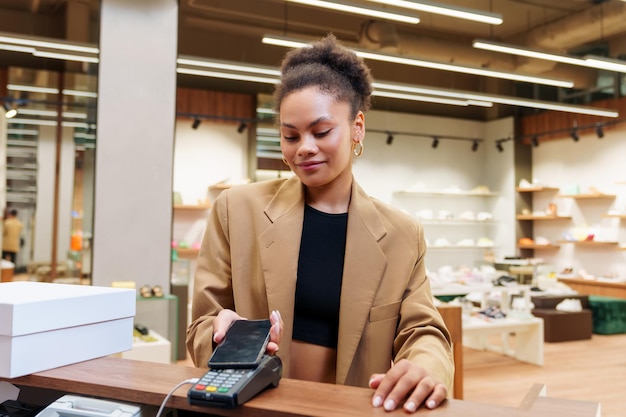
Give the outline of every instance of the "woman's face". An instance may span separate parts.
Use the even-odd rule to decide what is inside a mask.
[[[320,91],[315,87],[308,87],[285,96],[280,106],[280,117],[281,149],[284,157],[290,167],[307,187],[318,187],[331,185],[345,179],[351,179],[352,146],[363,139],[364,131],[364,116],[360,111],[353,121],[350,117],[350,104],[343,102],[337,102],[329,95]]]

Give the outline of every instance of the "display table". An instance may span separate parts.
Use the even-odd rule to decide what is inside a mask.
[[[543,366],[543,338],[544,332],[543,319],[530,316],[530,285],[496,286],[488,285],[472,286],[453,284],[442,288],[436,288],[432,290],[434,296],[462,296],[472,293],[481,293],[480,309],[487,308],[489,294],[497,293],[501,310],[507,314],[511,311],[510,298],[514,294],[522,298],[525,309],[519,313],[528,315],[530,317],[521,319],[515,318],[507,318],[488,320],[464,315],[462,323],[463,345],[472,349],[493,351],[512,357],[520,361]],[[500,345],[489,343],[489,337],[494,335],[501,335],[501,341]],[[515,334],[515,350],[510,347],[508,341],[511,334]]]
[[[148,405],[159,406],[171,389],[184,380],[201,377],[206,370],[178,365],[145,362],[106,357],[17,378],[5,380],[25,389],[30,387]],[[310,382],[283,378],[277,388],[267,390],[237,409],[209,408],[189,405],[186,396],[189,385],[179,388],[166,404],[169,408],[194,411],[223,416],[322,416],[326,417],[403,416],[408,415],[401,409],[387,413],[381,408],[371,408],[372,389]],[[449,399],[436,410],[419,410],[417,414],[442,417],[504,416],[511,417],[596,417],[599,413],[599,403],[556,399],[542,396],[531,391],[531,398],[527,397],[519,408],[492,405]]]
[[[608,282],[596,280],[591,280],[579,278],[559,278],[558,280],[564,283],[572,289],[583,295],[594,295],[621,298],[626,299],[626,283],[614,282]]]

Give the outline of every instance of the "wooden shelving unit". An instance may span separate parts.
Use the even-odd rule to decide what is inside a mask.
[[[526,215],[517,215],[516,218],[518,220],[570,220],[573,218],[570,216],[551,216],[545,215],[547,216]]]
[[[613,194],[606,194],[600,193],[598,194],[561,194],[557,195],[557,197],[562,198],[571,198],[577,200],[583,200],[606,199],[615,199],[617,195]]]
[[[555,187],[516,187],[516,191],[520,193],[525,193],[544,192],[555,192],[559,191],[559,188]]]
[[[542,245],[536,244],[528,245],[520,244],[519,243],[518,248],[522,249],[543,250],[558,250],[560,247],[560,245],[548,244],[550,245]]]
[[[603,247],[616,247],[618,244],[618,242],[614,242],[594,241],[572,241],[562,240],[557,243],[562,244],[573,244],[578,246]]]
[[[175,205],[173,206],[175,210],[201,211],[211,209],[211,205],[207,203],[208,204],[200,205]]]

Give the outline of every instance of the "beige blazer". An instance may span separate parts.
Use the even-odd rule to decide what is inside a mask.
[[[336,383],[366,387],[371,373],[385,373],[393,362],[405,358],[422,366],[451,390],[454,371],[449,334],[433,302],[429,282],[425,274],[424,257],[426,248],[421,225],[409,216],[369,196],[354,182],[349,210],[338,336]],[[221,309],[228,308],[249,319],[267,318],[272,310],[279,310],[285,325],[279,353],[283,361],[283,374],[288,377],[289,370],[296,278],[304,208],[303,185],[296,176],[288,180],[283,179],[238,186],[224,192],[216,199],[200,251],[195,276],[191,323],[187,331],[187,348],[196,366],[206,366],[212,351],[212,321]]]

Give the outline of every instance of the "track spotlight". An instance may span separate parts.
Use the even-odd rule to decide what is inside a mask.
[[[246,128],[248,126],[243,122],[241,122],[238,127],[237,130],[238,133],[242,133]]]
[[[5,117],[9,119],[15,117],[17,114],[17,109],[10,105],[9,103],[5,102],[4,105],[5,113]]]
[[[192,125],[192,127],[194,130],[198,128],[201,123],[201,121],[200,119],[196,117],[193,122]]]
[[[474,152],[476,152],[477,151],[479,146],[479,142],[476,140],[474,140],[472,144],[471,150]]]
[[[539,142],[538,137],[537,135],[533,135],[531,139],[531,142],[533,147],[537,147],[539,146]]]
[[[439,138],[437,137],[433,137],[432,148],[436,149],[438,147],[439,143]]]
[[[386,143],[387,145],[391,145],[394,139],[394,136],[390,133],[388,133],[387,136]]]
[[[504,149],[503,148],[501,141],[497,140],[499,141],[496,141],[496,147],[499,152],[503,152]]]
[[[598,138],[600,139],[604,137],[603,125],[599,124],[596,127],[596,133]]]
[[[579,141],[580,138],[578,132],[577,128],[573,128],[571,132],[571,137],[575,142]]]

